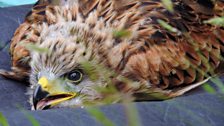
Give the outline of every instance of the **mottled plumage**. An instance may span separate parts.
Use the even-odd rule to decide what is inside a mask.
[[[93,101],[104,97],[94,89],[95,85],[106,88],[108,84],[100,78],[96,81],[92,81],[82,70],[81,63],[87,61],[93,61],[115,72],[117,76],[111,77],[112,83],[120,92],[125,92],[133,94],[137,100],[151,100],[160,99],[149,94],[159,94],[166,98],[170,98],[178,96],[206,82],[209,78],[217,73],[217,68],[222,65],[221,57],[223,56],[224,48],[224,28],[203,23],[205,21],[218,16],[223,16],[224,2],[220,1],[212,2],[209,0],[173,0],[174,8],[174,12],[169,12],[159,0],[86,0],[48,1],[40,0],[34,7],[31,13],[27,15],[26,20],[16,31],[12,40],[10,50],[12,58],[12,72],[1,71],[1,74],[7,77],[19,80],[30,78],[31,88],[30,94],[33,95],[35,90],[41,85],[42,89],[48,93],[63,97],[73,97],[59,103],[55,106],[63,106],[82,105],[83,101]],[[77,85],[70,81],[54,82],[52,88],[44,88],[45,83],[53,83],[48,81],[67,77],[66,75],[74,70],[80,70],[83,74],[83,79]],[[47,48],[50,53],[41,53],[34,51],[30,51],[23,47],[24,43],[33,43],[42,48]],[[164,21],[176,29],[173,32],[161,26],[158,20]],[[119,78],[124,77],[133,81],[133,84],[128,84]],[[120,32],[127,32],[125,37],[117,35]],[[46,105],[40,106],[38,109],[43,109]],[[56,93],[61,91],[63,95]],[[38,82],[42,77],[43,81]]]

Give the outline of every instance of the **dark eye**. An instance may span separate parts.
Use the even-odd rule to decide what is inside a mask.
[[[83,77],[83,75],[81,71],[79,70],[75,70],[73,71],[68,73],[66,77],[69,81],[76,83],[82,82],[81,81]]]

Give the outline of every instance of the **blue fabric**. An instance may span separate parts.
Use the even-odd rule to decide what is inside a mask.
[[[134,103],[137,107],[139,113],[141,124],[144,126],[223,126],[224,122],[224,95],[219,92],[213,94],[209,94],[201,88],[197,88],[197,89],[188,93],[184,96],[169,100],[164,101],[152,102],[142,102]],[[10,126],[31,126],[31,122],[27,118],[22,111],[18,109],[18,106],[25,109],[32,116],[39,122],[41,126],[98,126],[101,124],[95,120],[94,117],[90,116],[86,110],[81,108],[69,108],[53,109],[42,111],[30,111],[30,107],[28,102],[28,96],[25,95],[26,89],[27,88],[24,84],[24,82],[18,82],[11,80],[6,79],[0,76],[0,112],[6,117],[9,122]],[[10,58],[8,52],[8,47],[11,36],[12,37],[15,30],[23,20],[24,17],[29,10],[30,10],[31,6],[19,6],[21,7],[0,8],[0,45],[2,45],[0,48],[0,69],[10,69]],[[112,105],[101,106],[100,108],[110,120],[111,120],[118,126],[124,126],[128,125],[128,123],[124,107],[122,104],[116,104]]]

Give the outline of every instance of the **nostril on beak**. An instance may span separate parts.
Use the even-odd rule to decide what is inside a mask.
[[[48,92],[44,91],[40,85],[38,85],[38,86],[35,90],[33,96],[33,101],[34,109],[36,110],[37,105],[39,101],[47,97],[49,94]]]
[[[49,89],[47,87],[47,86],[41,87],[45,90]]]

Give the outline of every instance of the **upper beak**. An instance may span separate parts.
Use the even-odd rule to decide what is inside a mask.
[[[38,102],[45,98],[49,95],[49,93],[43,90],[41,86],[42,85],[38,85],[38,86],[35,90],[33,96],[33,104],[35,111],[37,108],[37,106]],[[45,107],[44,109],[46,109]]]
[[[47,109],[58,104],[62,102],[70,99],[76,96],[76,93],[65,92],[61,91],[56,91],[52,85],[53,84],[50,84],[46,77],[41,77],[38,82],[38,85],[34,92],[33,97],[33,106],[35,110],[43,109],[41,110]]]

